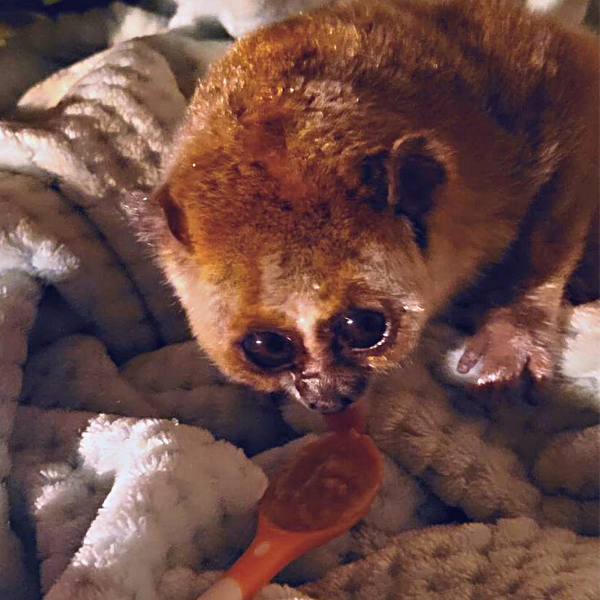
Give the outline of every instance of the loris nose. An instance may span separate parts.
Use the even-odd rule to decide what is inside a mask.
[[[345,377],[340,379],[325,376],[316,372],[305,372],[295,380],[295,386],[301,401],[309,408],[325,413],[333,413],[342,411],[360,397],[366,388],[366,379],[362,377],[352,378]]]

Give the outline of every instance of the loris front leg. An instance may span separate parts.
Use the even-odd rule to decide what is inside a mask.
[[[558,283],[548,283],[528,291],[508,306],[494,308],[490,310],[479,330],[469,341],[457,367],[458,373],[467,374],[481,361],[477,376],[476,385],[481,386],[493,384],[504,385],[512,383],[526,370],[535,381],[541,381],[550,377],[552,373],[558,340],[558,316],[564,287]]]
[[[503,385],[515,382],[522,374],[527,373],[538,383],[552,376],[559,343],[559,316],[567,285],[579,262],[587,260],[599,250],[587,247],[598,237],[589,233],[596,222],[593,216],[597,210],[597,178],[582,176],[581,172],[569,171],[558,178],[552,194],[542,200],[542,210],[535,206],[524,229],[524,240],[506,266],[508,273],[516,272],[519,292],[510,303],[490,309],[476,334],[469,340],[457,367],[459,374],[467,374],[478,365],[476,386]],[[598,273],[588,287],[598,293]]]

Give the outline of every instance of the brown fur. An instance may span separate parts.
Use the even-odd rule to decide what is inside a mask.
[[[304,401],[299,383],[307,376],[323,399],[323,410],[336,409],[335,393],[353,394],[370,371],[393,367],[412,350],[425,323],[445,308],[458,293],[476,286],[491,308],[460,362],[463,372],[480,363],[479,384],[512,380],[526,368],[539,380],[550,373],[558,312],[568,282],[588,245],[587,258],[598,256],[589,231],[598,207],[598,50],[595,38],[567,30],[549,19],[531,15],[507,0],[450,0],[431,4],[423,2],[341,4],[266,28],[239,41],[197,89],[156,201],[166,210],[172,235],[156,219],[150,235],[157,243],[159,257],[187,312],[195,335],[211,357],[230,377],[268,391],[286,389]],[[379,308],[387,315],[391,328],[385,345],[343,361],[332,350],[331,322],[348,306]],[[245,362],[238,340],[252,327],[285,331],[299,349],[293,370],[266,374]],[[364,156],[383,157],[385,172],[361,180]],[[398,164],[417,155],[417,175],[431,181],[407,183]],[[427,241],[419,245],[417,229],[423,225]],[[590,288],[597,295],[596,272]],[[491,267],[495,277],[481,278]]]

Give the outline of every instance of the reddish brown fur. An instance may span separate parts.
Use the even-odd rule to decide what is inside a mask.
[[[304,371],[318,372],[332,387],[348,385],[355,375],[394,365],[412,349],[425,322],[447,306],[457,293],[477,282],[485,265],[498,264],[496,281],[513,292],[501,308],[492,309],[464,356],[464,369],[481,360],[480,384],[515,378],[526,365],[538,379],[549,374],[556,319],[566,283],[579,262],[598,204],[598,47],[595,39],[563,28],[549,19],[532,16],[508,0],[452,0],[439,2],[355,3],[328,8],[266,28],[238,42],[198,88],[174,150],[170,168],[157,198],[174,216],[181,244],[162,230],[158,238],[159,256],[188,313],[193,330],[206,351],[230,376],[265,390],[290,389]],[[413,134],[423,136],[446,171],[446,181],[435,190],[432,209],[426,216],[429,244],[422,252],[406,219],[395,217],[393,205],[376,211],[365,199],[371,191],[360,184],[360,165],[364,155],[392,150],[396,141]],[[393,328],[386,348],[340,365],[330,351],[329,322],[349,305],[384,307]],[[245,362],[236,343],[249,327],[284,329],[299,345],[298,363],[293,373],[262,374]],[[597,277],[590,287],[597,294]]]

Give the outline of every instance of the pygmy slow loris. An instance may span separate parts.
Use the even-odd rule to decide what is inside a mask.
[[[267,27],[237,42],[197,89],[170,158],[164,181],[148,205],[144,231],[156,246],[158,258],[188,314],[192,329],[204,350],[228,376],[267,392],[284,390],[309,407],[326,412],[338,411],[365,394],[371,373],[391,369],[412,351],[425,324],[465,290],[473,290],[485,313],[457,368],[465,374],[477,365],[479,385],[511,382],[525,373],[540,381],[551,374],[560,304],[571,295],[583,300],[598,295],[598,169],[599,58],[596,39],[530,13],[508,0],[444,0],[440,2],[359,2],[338,4]]]

